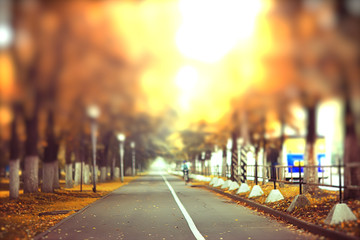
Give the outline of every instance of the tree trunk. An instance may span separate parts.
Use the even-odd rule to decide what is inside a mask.
[[[84,167],[85,163],[84,160],[86,160],[86,150],[84,144],[82,134],[77,140],[77,142],[75,152],[75,172],[74,181],[76,186],[81,184],[82,182],[83,184],[84,176]]]
[[[54,172],[53,187],[55,189],[60,189],[59,176],[60,172],[59,174],[59,162],[57,158],[54,162]]]
[[[91,162],[92,157],[91,152],[92,149],[89,148],[89,145],[83,143],[83,160],[82,160],[84,165],[83,168],[83,183],[86,184],[91,184],[90,179],[90,167],[92,164],[92,160]]]
[[[65,170],[65,187],[68,188],[73,188],[74,184],[73,177],[73,170],[72,163],[66,163]]]
[[[105,182],[106,180],[106,166],[101,166],[100,169],[100,182]]]
[[[264,148],[262,150],[262,166],[263,164],[262,171],[262,179],[263,177],[262,185],[265,185],[267,182],[266,175],[266,171],[267,167],[266,169],[267,164],[266,157],[267,159],[266,155],[267,151],[266,152],[266,148],[264,145]]]
[[[311,166],[305,169],[304,170],[304,180],[306,184],[304,186],[304,192],[312,192],[317,191],[318,187],[314,185],[308,185],[311,184],[317,184],[318,182],[318,170],[316,158],[315,146],[316,136],[317,136],[316,129],[316,104],[313,105],[308,107],[307,110],[308,117],[307,122],[307,129],[306,146],[305,150],[304,159],[305,166]]]
[[[72,151],[71,148],[71,144],[69,140],[66,141],[65,158],[66,163],[65,170],[65,174],[66,172],[65,178],[66,188],[73,188],[74,184],[73,177],[73,166],[71,160]]]
[[[115,180],[115,165],[116,161],[115,163],[116,159],[115,154],[112,155],[111,168],[111,180]]]
[[[9,165],[10,169],[9,188],[9,195],[10,199],[17,199],[19,196],[20,179],[19,174],[20,166],[19,141],[17,131],[17,122],[18,110],[16,105],[14,108],[14,118],[11,124],[11,129],[10,150],[10,158]]]
[[[54,180],[53,182],[55,171],[55,166],[56,162],[44,162],[43,165],[43,178],[41,191],[44,192],[53,192],[54,188],[53,186]]]
[[[37,155],[33,155],[35,156],[26,156],[25,158],[24,177],[24,193],[34,193],[38,192],[38,181],[39,163],[39,159]]]
[[[111,167],[109,164],[106,168],[106,180],[111,180]]]
[[[46,132],[47,138],[47,144],[44,151],[43,167],[42,186],[42,192],[53,192],[54,188],[54,181],[56,172],[55,169],[57,163],[58,145],[56,142],[54,131],[54,112],[50,109],[48,113],[47,126]],[[50,171],[48,172],[45,171]]]
[[[33,193],[38,192],[38,177],[39,161],[37,149],[38,133],[38,118],[37,109],[34,109],[33,116],[25,120],[26,133],[25,152],[26,158],[25,156],[24,177],[24,193]]]
[[[201,174],[204,175],[206,174],[205,169],[205,160],[202,160],[201,163]]]
[[[91,170],[95,171],[95,182],[97,183],[99,179],[98,180],[99,166],[97,165],[95,165],[95,170],[93,169]]]
[[[119,180],[120,178],[120,169],[118,166],[114,168],[114,180]]]
[[[59,176],[60,172],[59,171],[59,165],[58,156],[60,145],[58,142],[56,142],[54,148],[53,156],[54,162],[54,167],[53,184],[53,188],[56,189],[60,189]]]
[[[89,164],[85,164],[84,169],[83,168],[84,172],[83,176],[84,184],[88,184],[86,185],[90,184],[90,168]]]
[[[226,147],[221,151],[223,151],[222,160],[222,171],[221,175],[222,177],[226,177],[226,173],[227,161],[226,155],[227,151]]]
[[[266,120],[265,116],[263,116],[261,122],[262,127],[261,138],[259,149],[259,153],[258,153],[261,165],[262,165],[261,171],[262,181],[262,185],[264,185],[266,184],[265,173],[266,160],[265,155],[267,142],[266,144]]]
[[[280,140],[279,153],[279,159],[278,161],[279,165],[287,165],[287,162],[284,162],[284,157],[287,157],[285,156],[284,155],[284,150],[285,132],[285,119],[284,115],[285,110],[283,109],[282,108],[281,119],[281,125]],[[285,170],[286,169],[283,168],[279,169],[278,179],[281,181],[283,181],[285,178]],[[280,182],[279,185],[280,187],[284,187],[284,183],[282,182]]]
[[[80,185],[81,177],[81,162],[77,162],[79,161],[75,162],[75,170],[74,185],[76,186]]]
[[[360,164],[360,144],[358,139],[356,135],[355,122],[355,117],[351,109],[350,99],[346,99],[345,104],[345,138],[344,161],[345,166],[344,175],[344,186],[346,187],[344,191],[344,200],[353,199],[360,199],[360,190],[356,189],[352,189],[350,186],[360,186],[360,166],[355,164]]]
[[[107,173],[110,172],[111,161],[112,159],[110,155],[111,155],[110,146],[111,146],[110,144],[111,136],[115,135],[114,134],[112,131],[108,131],[102,139],[102,141],[104,145],[103,157],[102,161],[105,163],[101,166],[105,166],[106,167],[105,174],[105,181],[109,179],[109,177]]]
[[[19,176],[20,164],[20,160],[19,158],[17,159],[13,159],[9,161],[10,172],[9,179],[9,189],[10,199],[17,199],[19,196],[20,179]]]

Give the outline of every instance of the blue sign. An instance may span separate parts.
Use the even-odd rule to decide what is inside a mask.
[[[299,166],[304,166],[304,154],[287,154],[287,158],[288,172],[291,172],[291,168],[293,173],[299,173]],[[317,157],[318,165],[321,166],[321,163],[324,158],[325,158],[325,154],[323,152],[322,154],[318,154]],[[325,170],[322,170],[319,166],[318,171],[318,172],[322,172]],[[305,169],[301,168],[301,172],[305,171],[303,170]],[[289,167],[292,166],[294,167]]]

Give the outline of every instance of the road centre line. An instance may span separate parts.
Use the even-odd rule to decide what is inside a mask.
[[[163,179],[168,187],[174,199],[182,213],[186,220],[193,234],[197,240],[205,240],[205,239],[199,231],[195,225],[192,219],[183,205],[179,199],[177,195],[172,187],[164,175],[161,175]]]

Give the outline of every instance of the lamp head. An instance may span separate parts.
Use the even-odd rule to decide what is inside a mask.
[[[231,149],[232,147],[232,139],[228,139],[227,144],[227,149]]]
[[[117,139],[121,142],[125,141],[126,136],[124,135],[126,134],[120,133],[117,134]]]
[[[98,107],[95,105],[91,105],[87,107],[87,112],[88,116],[94,119],[95,119],[100,115],[100,111]]]

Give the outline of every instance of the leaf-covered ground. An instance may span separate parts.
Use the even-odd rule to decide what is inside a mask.
[[[10,200],[8,196],[8,190],[4,190],[0,191],[0,239],[30,239],[39,233],[43,232],[63,219],[109,193],[134,179],[133,177],[124,177],[124,183],[118,182],[97,183],[97,193],[92,192],[92,185],[83,185],[82,193],[80,191],[80,187],[66,189],[62,187],[53,193],[45,193],[21,194],[18,200]],[[67,210],[65,214],[57,214],[61,210]],[[6,185],[6,180],[2,179],[1,181],[2,185]],[[64,186],[62,182],[60,186]],[[54,214],[56,215],[47,215],[49,214]]]
[[[355,236],[360,237],[360,200],[353,200],[345,201],[357,218],[357,221],[344,222],[337,225],[328,225],[323,223],[332,208],[335,204],[339,203],[339,192],[319,189],[317,191],[311,194],[307,193],[306,196],[310,201],[311,205],[301,209],[296,209],[290,214],[293,216],[308,222],[322,226],[326,228],[343,232]],[[265,203],[265,201],[270,192],[274,187],[273,183],[267,183],[266,185],[262,185],[259,183],[264,193],[262,196],[249,199],[282,212],[285,212],[290,205],[295,196],[299,194],[299,187],[296,185],[286,185],[282,187],[277,186],[277,187],[284,197],[284,200],[272,203]],[[248,193],[240,194],[240,196],[248,199],[249,191]],[[255,184],[251,181],[247,181],[250,188]],[[236,194],[236,191],[226,191],[229,193]],[[237,204],[246,205],[242,201]],[[248,206],[246,207],[253,208]]]

